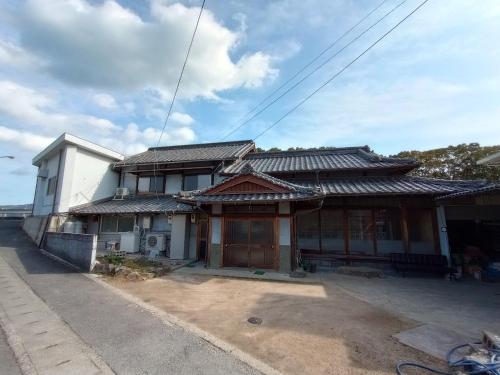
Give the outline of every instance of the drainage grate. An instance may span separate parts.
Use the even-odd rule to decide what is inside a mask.
[[[262,323],[262,319],[257,317],[250,317],[247,321],[252,324],[256,325],[260,325]]]

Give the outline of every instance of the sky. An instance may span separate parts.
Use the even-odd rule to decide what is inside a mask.
[[[31,159],[64,131],[128,155],[137,153],[157,144],[200,8],[201,0],[172,1],[158,0],[131,1],[123,0],[2,0],[0,4],[0,155],[14,155],[15,159],[0,158],[0,204],[19,204],[32,202],[36,175]],[[431,0],[386,38],[305,103],[256,141],[258,147],[271,148],[368,145],[378,153],[388,155],[404,150],[422,150],[466,142],[478,142],[484,145],[500,144],[500,2],[496,0]],[[207,0],[173,111],[159,145],[217,142],[248,118],[248,112],[373,9],[383,0]],[[382,35],[420,4],[420,0],[406,0],[397,9],[290,92],[226,139],[252,139],[339,71]],[[403,0],[386,0],[375,12],[318,60],[317,65],[326,60]]]

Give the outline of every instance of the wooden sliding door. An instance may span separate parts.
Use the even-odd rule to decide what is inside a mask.
[[[237,267],[270,268],[274,268],[275,250],[274,218],[225,218],[224,239],[224,266]]]

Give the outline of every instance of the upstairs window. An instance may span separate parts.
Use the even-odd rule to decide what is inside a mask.
[[[49,178],[47,184],[47,188],[46,195],[52,195],[54,194],[56,190],[57,180],[56,176],[54,176]]]
[[[198,175],[186,175],[188,176],[184,176],[184,183],[183,190],[186,191],[192,191],[197,189],[198,187]]]
[[[164,176],[152,176],[150,177],[139,177],[138,182],[138,192],[141,193],[164,193]]]
[[[154,177],[151,177],[150,180],[149,192],[154,192],[163,193],[164,189],[164,176],[158,176]]]

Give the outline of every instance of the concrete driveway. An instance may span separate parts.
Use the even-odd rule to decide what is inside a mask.
[[[86,277],[42,255],[21,230],[18,222],[0,221],[0,255],[7,263],[51,309],[67,323],[71,329],[89,346],[118,374],[257,374],[258,372],[233,356],[217,348],[195,335],[175,325],[167,325],[161,320],[139,306],[130,302]],[[9,352],[4,350],[0,340],[0,356],[9,358]]]
[[[413,276],[404,278],[396,277],[389,277],[382,279],[370,279],[334,274],[323,274],[322,279],[326,286],[339,286],[354,296],[372,304],[423,323],[429,323],[456,331],[466,336],[479,338],[483,330],[500,333],[500,283],[484,283],[473,280],[464,280],[452,282],[445,279]]]

